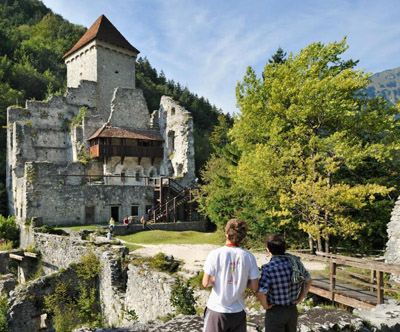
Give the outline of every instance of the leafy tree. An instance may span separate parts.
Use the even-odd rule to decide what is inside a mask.
[[[9,216],[6,218],[1,215],[0,216],[0,238],[4,239],[8,241],[12,242],[14,247],[17,247],[19,242],[19,231],[15,221],[15,217],[13,216]]]
[[[391,191],[396,198],[399,182],[399,128],[398,109],[388,106],[383,100],[366,98],[360,91],[369,83],[369,77],[362,71],[354,69],[356,62],[351,60],[345,61],[340,57],[347,48],[345,40],[329,44],[315,43],[308,46],[297,55],[290,54],[286,61],[277,65],[273,61],[266,65],[261,79],[250,67],[237,88],[238,105],[241,111],[228,135],[232,143],[238,150],[238,165],[229,167],[229,172],[224,172],[226,187],[224,197],[229,194],[242,199],[232,202],[231,211],[235,216],[247,216],[251,227],[263,233],[275,229],[298,238],[302,231],[309,234],[310,238],[317,241],[321,250],[324,239],[328,249],[331,237],[335,242],[360,239],[369,227],[377,228],[376,214],[372,217],[368,216],[368,212],[380,210],[378,228],[382,229],[386,223],[393,203],[388,195]],[[208,204],[215,211],[222,211],[226,206],[206,188]],[[207,187],[216,189],[221,181],[216,174],[203,173],[208,180]],[[207,172],[213,169],[213,159],[206,167]],[[214,222],[222,221],[209,213]]]

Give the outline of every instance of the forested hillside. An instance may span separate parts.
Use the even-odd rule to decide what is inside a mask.
[[[368,86],[366,90],[367,94],[371,97],[375,97],[379,96],[384,98],[390,103],[394,105],[400,99],[400,67],[389,70],[382,71],[371,76],[371,82]]]
[[[0,123],[2,127],[0,134],[0,214],[7,215],[6,206],[5,176],[6,134],[6,110],[8,106],[15,105],[24,106],[26,99],[34,99],[41,100],[45,99],[52,93],[64,93],[66,84],[66,67],[61,57],[73,46],[86,30],[85,27],[72,24],[65,20],[61,16],[54,13],[38,0],[2,0],[0,4]],[[143,90],[150,112],[158,108],[160,98],[163,94],[171,96],[192,113],[194,118],[196,166],[198,171],[205,162],[212,151],[208,138],[221,111],[212,106],[207,100],[192,93],[186,88],[165,77],[162,71],[158,73],[145,57],[138,60],[137,69],[137,87]]]

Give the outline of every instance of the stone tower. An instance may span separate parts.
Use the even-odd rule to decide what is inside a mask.
[[[67,67],[67,87],[77,88],[82,80],[96,82],[97,106],[100,116],[104,119],[108,118],[109,108],[114,90],[117,87],[124,88],[135,89],[135,62],[139,51],[131,45],[104,15],[101,15],[74,46],[71,50],[66,53],[63,58]]]

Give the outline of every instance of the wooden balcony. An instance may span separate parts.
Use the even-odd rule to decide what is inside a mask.
[[[144,157],[153,158],[163,158],[163,147],[145,146],[134,146],[112,145],[94,145],[90,147],[90,158],[103,157],[136,157],[140,158]]]

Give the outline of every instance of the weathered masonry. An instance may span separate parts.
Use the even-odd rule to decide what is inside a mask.
[[[168,97],[162,97],[159,110],[149,113],[142,91],[135,88],[135,62],[139,51],[128,42],[103,14],[64,57],[67,68],[67,90],[65,96],[52,96],[46,101],[27,101],[25,108],[12,107],[8,109],[7,140],[7,185],[10,213],[15,215],[19,222],[33,218],[41,218],[44,224],[77,224],[105,222],[112,216],[118,221],[129,215],[134,221],[151,209],[151,217],[157,220],[180,220],[193,218],[189,202],[191,197],[190,186],[195,181],[194,170],[193,121],[189,112]]]

